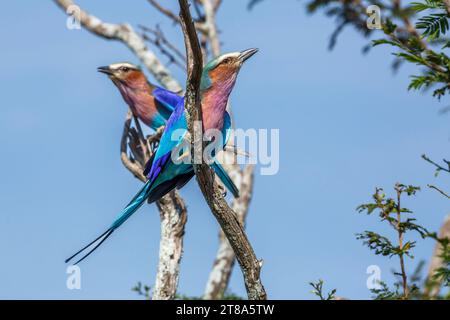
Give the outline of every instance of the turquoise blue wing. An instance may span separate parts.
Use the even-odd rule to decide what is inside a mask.
[[[187,124],[184,112],[184,98],[178,104],[168,121],[162,135],[151,167],[147,176],[148,179],[152,181],[161,173],[165,165],[170,159],[172,151],[182,143],[187,131]]]
[[[173,92],[159,87],[155,87],[152,94],[156,101],[156,106],[159,112],[163,118],[167,121],[170,117],[175,108],[183,99],[183,98]]]

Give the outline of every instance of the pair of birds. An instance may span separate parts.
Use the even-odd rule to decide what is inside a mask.
[[[165,125],[158,147],[145,169],[144,174],[147,178],[147,182],[122,211],[107,230],[94,240],[67,259],[66,263],[88,249],[92,248],[74,264],[79,263],[93,252],[118,228],[147,201],[150,203],[156,201],[175,188],[182,188],[194,175],[193,165],[186,163],[176,163],[171,159],[172,151],[180,147],[187,132],[187,121],[185,115],[184,98],[173,92],[154,86],[148,82],[142,71],[137,67],[129,63],[118,63],[105,67],[99,67],[98,71],[107,74],[117,87],[135,116],[148,126],[155,130]],[[222,133],[223,141],[216,141],[219,148],[224,148],[230,135],[231,120],[226,108],[229,96],[233,88],[239,72],[243,64],[259,50],[249,49],[244,51],[224,54],[209,62],[203,69],[200,87],[202,115],[204,131],[212,129]],[[226,172],[218,162],[213,161],[211,166],[220,179],[236,198],[240,195],[238,190]],[[182,134],[178,134],[175,140],[171,134],[176,130],[181,130]]]

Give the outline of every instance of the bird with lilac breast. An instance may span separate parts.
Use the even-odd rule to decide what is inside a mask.
[[[147,81],[146,76],[139,67],[127,62],[121,62],[112,64],[108,66],[99,67],[98,71],[107,75],[118,89],[124,100],[130,108],[133,114],[145,124],[155,130],[164,125],[181,98],[175,93],[153,85]]]
[[[82,261],[95,251],[108,237],[127,220],[147,201],[154,202],[175,188],[184,186],[194,175],[194,170],[192,164],[183,162],[174,161],[172,153],[183,143],[188,130],[183,98],[177,105],[166,125],[153,161],[146,171],[147,182],[122,211],[105,232],[66,260],[66,263],[88,249],[92,248],[74,264]],[[222,132],[222,141],[214,142],[223,148],[228,139],[231,126],[230,116],[226,110],[227,103],[236,81],[237,76],[243,64],[259,50],[249,49],[242,52],[235,52],[222,55],[208,63],[203,69],[200,87],[201,97],[202,120],[205,131],[216,130]],[[181,130],[177,139],[173,139],[173,130]]]
[[[147,80],[145,75],[139,67],[127,62],[121,62],[112,64],[108,66],[99,67],[97,71],[108,75],[120,92],[123,98],[130,108],[134,116],[151,128],[155,130],[166,124],[166,122],[177,105],[184,98],[173,92],[153,85]],[[219,162],[215,160],[210,164],[216,174],[227,189],[232,193],[235,198],[239,197],[239,190]],[[145,166],[150,167],[153,160],[153,156]]]

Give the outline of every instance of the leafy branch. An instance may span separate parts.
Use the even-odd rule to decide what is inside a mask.
[[[312,288],[313,288],[312,293],[318,297],[319,297],[320,300],[333,300],[336,298],[335,293],[336,293],[336,289],[333,289],[329,292],[325,294],[323,292],[323,283],[324,283],[322,279],[320,279],[316,282],[311,282],[309,283]]]
[[[416,245],[416,241],[405,241],[405,236],[407,232],[412,231],[416,232],[423,238],[428,237],[430,233],[423,227],[415,223],[416,219],[408,217],[402,220],[402,214],[410,214],[413,212],[401,205],[402,195],[413,196],[421,189],[418,187],[409,185],[409,186],[397,183],[394,188],[396,194],[396,198],[387,198],[382,189],[377,188],[373,197],[374,202],[358,206],[357,211],[361,213],[365,212],[369,215],[376,211],[379,211],[379,216],[382,222],[386,222],[396,231],[397,235],[396,243],[387,237],[372,231],[366,231],[356,235],[358,240],[362,240],[364,244],[374,251],[376,255],[381,255],[391,257],[396,256],[399,258],[402,293],[400,299],[408,299],[410,292],[408,282],[408,278],[405,265],[405,256],[413,258],[411,251]],[[381,288],[377,295],[388,296],[385,288]],[[395,292],[389,296],[398,296]]]
[[[330,38],[329,48],[333,49],[337,41],[338,35],[348,26],[352,26],[365,37],[378,31],[368,28],[367,24],[368,14],[366,10],[371,4],[380,7],[380,20],[385,37],[372,41],[372,45],[366,46],[363,51],[367,52],[371,47],[383,44],[394,46],[398,51],[394,53],[395,59],[392,67],[396,69],[404,62],[413,63],[423,68],[420,74],[412,75],[408,89],[419,90],[434,88],[433,95],[439,99],[450,92],[450,59],[443,50],[450,46],[450,41],[445,36],[449,29],[449,9],[444,0],[425,0],[402,5],[401,0],[386,0],[382,1],[354,0],[343,1],[337,0],[311,0],[307,5],[307,11],[312,14],[322,10],[326,15],[336,20],[336,27]],[[417,17],[420,12],[421,16]]]

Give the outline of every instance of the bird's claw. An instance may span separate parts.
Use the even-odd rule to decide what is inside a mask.
[[[219,190],[224,198],[227,196],[227,191],[225,187],[221,184],[218,184],[218,186]]]
[[[228,145],[223,149],[227,152],[230,152],[234,154],[240,156],[238,155],[243,156],[247,158],[249,158],[252,156],[247,152],[245,152],[245,151],[241,149],[236,146],[232,145]]]

